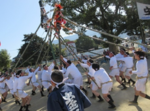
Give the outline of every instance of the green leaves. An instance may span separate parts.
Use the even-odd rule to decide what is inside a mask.
[[[2,49],[0,52],[0,68],[1,72],[3,69],[7,69],[10,68],[11,63],[10,56],[7,51],[7,50]]]

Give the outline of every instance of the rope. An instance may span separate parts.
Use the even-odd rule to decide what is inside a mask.
[[[39,55],[38,56],[35,66],[36,66],[41,55],[41,53],[45,44],[44,44],[43,44],[40,50],[41,50]],[[44,43],[45,43],[46,40],[48,36],[49,30],[49,28],[45,38]]]
[[[20,61],[23,56],[25,52],[29,46],[31,42],[31,39],[32,41],[40,27],[40,24],[32,37],[31,37],[30,41],[23,52],[19,59],[15,65],[15,66],[12,71],[14,71],[14,70]]]
[[[69,19],[68,19],[63,16],[61,17],[63,18],[67,21],[76,26],[80,27],[94,31],[104,35],[112,37],[120,40],[124,40],[129,42],[132,43],[138,44],[144,46],[148,48],[150,48],[150,46],[148,46],[144,44],[136,42],[131,40],[127,40],[123,38],[117,37],[119,36],[112,35],[108,33],[96,30],[97,29],[91,29],[91,28],[80,25],[74,22]]]

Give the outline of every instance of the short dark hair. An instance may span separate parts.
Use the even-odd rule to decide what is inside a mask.
[[[122,50],[125,52],[126,50],[123,48],[119,49]]]
[[[87,60],[91,63],[95,62],[91,59]]]
[[[57,70],[59,69],[58,66],[54,66],[54,69]]]
[[[95,63],[94,64],[93,62],[92,67],[95,71],[99,70],[99,66],[100,68],[99,64]]]
[[[129,55],[129,52],[124,52],[128,55]]]
[[[17,71],[16,75],[20,75],[22,72],[22,70],[18,70],[20,71]]]
[[[46,65],[45,63],[43,66],[43,69]]]
[[[59,82],[58,83],[63,81],[63,73],[60,71],[56,71],[58,70],[54,71],[53,71],[51,75],[51,79],[55,82]]]
[[[33,68],[30,68],[29,71],[31,72]]]
[[[140,59],[144,59],[145,55],[146,54],[142,51],[137,51],[133,53],[137,54],[140,58]]]
[[[67,60],[67,63],[69,64],[73,63],[69,60]]]

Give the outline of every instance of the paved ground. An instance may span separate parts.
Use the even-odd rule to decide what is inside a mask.
[[[114,111],[150,111],[150,100],[148,100],[144,98],[139,97],[139,104],[137,105],[132,105],[128,103],[128,101],[133,99],[134,95],[134,90],[132,86],[129,86],[127,90],[120,90],[119,84],[115,81],[114,80],[113,91],[111,91],[111,94],[115,102],[115,104],[117,107],[118,108]],[[47,101],[47,96],[41,98],[40,95],[39,91],[35,91],[38,93],[34,96],[31,96],[32,100],[31,101],[32,106],[30,108],[31,111],[46,111]],[[115,110],[110,110],[106,107],[108,107],[108,103],[106,102],[100,103],[95,99],[90,99],[92,104],[90,108],[85,109],[85,111],[113,111]],[[15,105],[14,101],[9,93],[9,96],[7,98],[7,103],[2,103],[1,106],[4,111],[18,111],[20,107],[19,105]],[[149,95],[150,95],[150,81],[148,81],[146,87],[147,85],[147,89],[146,93]],[[25,91],[29,94],[31,95],[31,86],[27,86],[29,87],[25,87]],[[102,66],[104,68],[109,72],[108,67],[109,69],[109,67],[108,63],[103,63]],[[88,90],[89,94],[88,97],[90,98],[92,94],[89,88]],[[86,80],[86,76],[84,75],[83,74],[84,80],[84,81]],[[46,90],[44,93],[44,94],[48,94]],[[150,67],[150,59],[148,62]],[[84,84],[85,87],[87,87],[87,84]],[[81,72],[84,70],[80,69]],[[132,78],[135,79],[135,76]],[[98,91],[101,92],[101,90]]]

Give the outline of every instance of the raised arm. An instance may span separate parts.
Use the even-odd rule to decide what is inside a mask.
[[[54,62],[52,63],[51,64],[48,68],[48,71],[51,72],[54,67],[55,63],[54,65]]]
[[[90,67],[86,64],[84,64],[80,62],[78,62],[81,66],[88,69]]]

